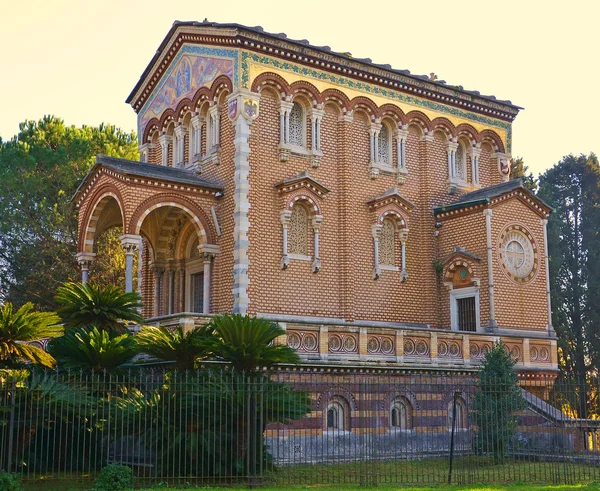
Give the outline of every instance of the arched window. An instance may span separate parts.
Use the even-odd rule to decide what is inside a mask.
[[[288,253],[299,255],[308,256],[308,237],[309,239],[308,214],[307,210],[302,204],[297,203],[293,206],[290,219],[288,245]]]
[[[462,181],[467,181],[466,150],[464,144],[461,142],[459,142],[456,152],[455,165],[455,176],[457,180]]]
[[[456,397],[456,406],[454,406],[454,396],[448,402],[447,416],[448,414],[448,429],[451,430],[453,422],[453,414],[455,418],[455,422],[454,426],[455,430],[462,430],[467,429],[467,416],[466,403],[462,397]]]
[[[379,240],[379,261],[380,265],[391,266],[395,266],[396,259],[395,248],[395,227],[393,221],[387,218],[383,220],[383,226],[381,232],[381,236]]]
[[[326,429],[329,431],[345,431],[345,420],[344,407],[339,401],[333,401],[328,404],[326,414]]]
[[[379,135],[378,144],[378,148],[379,162],[382,164],[392,166],[392,160],[391,137],[391,132],[386,124],[382,124],[382,126]]]
[[[390,427],[393,429],[407,430],[412,428],[410,403],[404,397],[397,397],[392,402],[390,409]]]
[[[289,117],[289,144],[299,146],[305,147],[305,116],[303,106],[298,102],[294,102]]]

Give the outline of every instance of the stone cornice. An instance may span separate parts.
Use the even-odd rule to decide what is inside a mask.
[[[327,47],[319,48],[304,42],[290,40],[280,35],[275,35],[262,32],[257,29],[231,24],[221,24],[188,22],[175,23],[126,101],[138,112],[152,92],[183,43],[214,45],[233,48],[242,48],[247,50],[279,57],[302,65],[316,67],[323,71],[334,73],[407,93],[411,95],[479,113],[506,121],[513,121],[520,108],[509,102],[501,101],[459,88],[428,80],[424,77],[411,75],[406,71],[394,70],[387,65],[375,65],[369,60],[354,59],[347,55],[330,51]]]

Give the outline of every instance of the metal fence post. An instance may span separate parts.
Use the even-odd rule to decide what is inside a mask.
[[[14,446],[14,436],[16,397],[16,383],[13,379],[11,390],[11,405],[9,425],[8,446],[8,451],[7,472],[10,473],[12,472],[12,465]]]
[[[452,420],[451,437],[450,446],[449,465],[448,484],[451,484],[453,467],[454,447],[454,441],[456,421],[456,408],[458,392],[455,392],[453,399]]]

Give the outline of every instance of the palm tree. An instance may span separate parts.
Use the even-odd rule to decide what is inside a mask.
[[[195,361],[206,357],[208,353],[208,341],[212,335],[212,330],[207,326],[198,326],[191,330],[184,332],[183,327],[179,325],[173,332],[162,326],[155,327],[145,326],[135,338],[141,351],[154,357],[164,361],[173,361],[177,369],[181,371],[194,368]]]
[[[16,368],[21,362],[30,362],[50,367],[56,365],[53,357],[42,349],[26,343],[46,338],[53,338],[63,335],[63,328],[57,324],[61,321],[54,312],[33,312],[33,303],[27,303],[15,312],[12,303],[6,303],[0,310],[0,364],[8,368]]]
[[[78,328],[70,330],[61,338],[51,341],[47,350],[55,357],[61,367],[72,369],[87,369],[92,371],[109,370],[114,370],[126,363],[138,352],[137,344],[134,337],[130,333],[116,334],[93,327],[89,328]]]
[[[76,283],[66,283],[58,289],[56,300],[60,306],[57,311],[64,324],[66,329],[88,326],[95,326],[102,330],[124,332],[123,324],[127,322],[140,323],[144,321],[138,310],[142,305],[139,295],[135,292],[124,293],[120,288],[110,285],[104,288],[95,285]]]
[[[239,372],[251,372],[261,368],[269,368],[276,364],[296,364],[301,361],[293,349],[287,346],[274,344],[273,340],[286,333],[283,329],[271,321],[264,319],[235,314],[214,317],[208,326],[215,332],[210,344],[211,351],[218,359],[230,363],[233,369]]]

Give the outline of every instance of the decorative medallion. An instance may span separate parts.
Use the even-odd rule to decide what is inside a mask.
[[[303,336],[302,342],[302,346],[306,352],[316,352],[318,347],[318,341],[316,335],[312,333],[307,333]]]
[[[530,281],[535,275],[537,271],[538,261],[537,248],[530,233],[523,227],[519,225],[513,225],[506,228],[501,235],[498,248],[500,257],[500,263],[505,274],[514,281],[522,283]]]
[[[330,335],[329,338],[329,350],[335,352],[340,350],[342,346],[342,342],[340,337],[337,335]]]
[[[438,343],[438,356],[443,357],[447,356],[448,354],[448,345],[446,342],[442,341]]]
[[[390,337],[380,336],[369,336],[367,343],[367,350],[369,354],[389,355],[394,353],[394,345],[392,340]]]
[[[449,356],[455,358],[460,356],[461,354],[461,350],[459,344],[456,342],[451,342],[449,345]]]
[[[539,354],[538,349],[534,346],[533,345],[530,349],[530,359],[531,361],[535,361],[538,360]]]
[[[384,337],[381,342],[381,349],[382,353],[387,354],[393,354],[394,350],[394,346],[393,342],[390,338]]]
[[[550,357],[550,354],[548,349],[544,347],[540,349],[540,360],[545,362],[549,361]]]
[[[482,355],[479,345],[472,343],[469,348],[470,356],[472,358],[480,358]]]
[[[357,345],[356,340],[354,337],[350,336],[345,336],[347,337],[344,337],[343,347],[345,351],[350,352],[356,351],[355,350]]]
[[[367,351],[370,353],[376,353],[378,352],[380,348],[380,344],[377,338],[375,337],[371,337],[368,339],[367,346]]]
[[[358,345],[356,337],[354,335],[346,334],[329,334],[329,351],[335,353],[356,353]]]
[[[416,344],[415,351],[418,356],[424,356],[428,354],[429,352],[429,348],[427,343],[423,340],[419,340]]]
[[[287,337],[287,345],[291,348],[297,350],[301,345],[301,341],[300,336],[296,333],[289,333]]]
[[[404,354],[407,355],[413,355],[415,352],[415,344],[413,340],[411,339],[405,339],[404,344]]]

